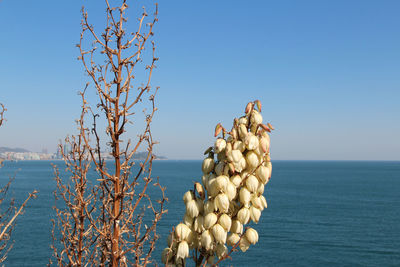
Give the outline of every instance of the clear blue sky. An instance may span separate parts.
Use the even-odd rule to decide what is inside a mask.
[[[153,126],[154,135],[160,142],[156,153],[176,159],[200,159],[204,150],[213,142],[213,128],[219,121],[230,128],[233,116],[241,116],[245,103],[259,98],[264,104],[263,117],[277,128],[272,137],[272,158],[278,159],[400,160],[400,1],[379,0],[293,1],[168,1],[159,2],[160,21],[154,30],[160,61],[154,74],[153,85],[161,87],[158,97],[159,112]],[[36,152],[44,148],[54,151],[59,139],[74,131],[74,120],[79,113],[80,99],[76,93],[86,81],[81,64],[76,59],[78,51],[75,45],[80,37],[80,7],[86,4],[92,24],[101,24],[104,8],[103,1],[33,1],[1,0],[0,5],[0,101],[8,107],[7,122],[0,132],[0,146],[24,147]],[[152,3],[149,1],[127,1],[133,6]],[[129,17],[135,20],[135,11]]]

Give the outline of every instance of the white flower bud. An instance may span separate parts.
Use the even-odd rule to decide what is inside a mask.
[[[253,245],[257,243],[259,238],[257,231],[252,228],[248,228],[245,233],[245,236],[248,241],[252,244],[253,244]]]
[[[251,194],[247,188],[246,187],[242,187],[239,192],[239,198],[241,203],[246,206],[249,204],[250,200]]]
[[[209,180],[214,179],[212,178],[216,178],[215,174],[211,173],[210,174],[204,175],[202,177],[202,182],[206,190],[208,191],[208,186]]]
[[[231,222],[231,218],[226,214],[222,214],[219,218],[218,220],[218,224],[220,224],[224,229],[224,230],[228,232],[230,230],[232,221]]]
[[[213,213],[215,210],[215,206],[214,201],[213,199],[209,199],[209,201],[208,199],[204,205],[204,213],[206,214]]]
[[[243,232],[243,224],[238,220],[232,220],[232,224],[231,227],[230,232],[238,234],[242,234]]]
[[[214,241],[214,239],[210,232],[211,231],[205,230],[201,235],[201,239],[200,237],[201,242],[201,246],[207,250],[211,250],[212,248],[212,244]]]
[[[196,217],[199,215],[199,210],[198,206],[196,202],[196,200],[192,200],[188,202],[186,206],[186,212],[191,218],[195,218]]]
[[[243,224],[247,224],[250,218],[250,212],[248,208],[244,207],[240,209],[237,215],[238,220]]]
[[[245,144],[247,149],[250,150],[256,150],[259,146],[259,141],[257,137],[254,134],[250,133],[246,136],[246,137],[244,141]]]
[[[242,252],[246,252],[250,246],[250,242],[245,238],[243,238],[240,240],[239,247],[240,248]]]
[[[211,229],[211,230],[216,242],[224,244],[225,242],[226,244],[227,233],[221,225],[217,223]]]
[[[262,165],[258,168],[257,167],[256,174],[257,177],[264,185],[268,183],[270,175],[270,171],[269,168],[266,167]]]
[[[188,191],[184,194],[183,199],[183,200],[186,205],[189,201],[194,199],[194,195],[193,191],[190,190]]]
[[[245,116],[243,116],[239,118],[238,122],[241,124],[247,125],[248,123],[248,118]]]
[[[247,176],[246,182],[246,186],[249,191],[253,193],[257,191],[259,183],[257,178],[255,176],[251,175],[250,174],[248,178]]]
[[[204,231],[205,230],[204,225],[204,217],[200,215],[195,219],[194,224],[194,229],[196,232],[200,232],[200,233]]]
[[[211,213],[207,214],[204,218],[204,228],[207,230],[212,227],[216,223],[218,219],[217,215],[213,213]]]
[[[256,125],[261,124],[262,122],[262,116],[258,111],[253,109],[253,112],[252,110],[250,120],[251,124]]]
[[[226,187],[229,181],[229,178],[228,177],[224,175],[221,175],[217,177],[216,180],[215,186],[216,186],[218,191],[226,192]]]
[[[167,262],[170,262],[173,256],[173,250],[168,247],[169,248],[165,248],[162,253],[161,259],[163,264],[167,264]]]
[[[260,209],[255,208],[257,207],[251,206],[250,209],[250,217],[253,222],[258,223],[259,219],[261,215],[261,213]]]
[[[235,233],[230,233],[227,238],[227,244],[230,246],[234,246],[240,239],[239,235]]]
[[[232,158],[232,162],[238,163],[243,157],[243,155],[240,150],[232,150],[231,152]]]
[[[260,161],[257,155],[257,154],[252,151],[248,151],[250,152],[247,152],[246,157],[246,161],[249,167],[254,169],[255,168],[260,164]]]
[[[177,259],[181,258],[184,259],[188,257],[189,255],[189,247],[187,242],[185,241],[181,241],[178,246],[177,254],[176,257]]]
[[[267,202],[264,196],[261,195],[260,198],[262,203],[265,209],[266,207],[267,209]]]
[[[193,217],[192,217],[187,213],[185,213],[183,220],[183,221],[188,227],[192,227],[191,226],[193,223]]]
[[[205,158],[202,164],[202,170],[204,174],[209,174],[214,168],[214,159],[210,158]]]
[[[245,158],[242,157],[239,162],[235,162],[233,163],[234,165],[235,170],[238,172],[240,172],[246,168],[247,164]]]
[[[244,140],[248,133],[247,127],[243,124],[240,124],[239,127],[239,131],[238,129],[239,135],[239,137],[243,140]]]
[[[227,247],[223,244],[217,244],[216,249],[216,254],[218,258],[221,258],[225,256],[226,254],[227,256],[228,251]]]
[[[269,136],[267,137],[263,137],[265,136],[261,137],[259,141],[260,145],[260,148],[263,153],[268,153],[269,151],[270,145],[270,141]]]
[[[230,202],[231,201],[236,197],[236,187],[233,183],[229,182],[228,181],[226,188],[226,193]]]
[[[208,181],[208,187],[207,185],[208,189],[208,196],[215,197],[219,192],[219,191],[216,185],[216,178],[213,178]]]
[[[224,213],[228,212],[229,206],[229,201],[228,197],[225,193],[221,193],[217,195],[215,199],[215,203],[217,207],[220,212]]]
[[[215,167],[215,172],[217,175],[218,176],[222,175],[224,170],[225,164],[224,162],[219,162]]]
[[[264,208],[263,204],[261,200],[257,195],[253,194],[251,197],[251,201],[252,205],[258,209],[263,210]]]
[[[264,184],[260,183],[259,183],[259,188],[258,186],[257,193],[258,195],[262,195],[264,192],[265,187]]]
[[[226,141],[224,139],[220,138],[218,138],[215,142],[214,149],[215,153],[219,153],[225,149],[226,145]]]
[[[269,179],[271,177],[272,171],[272,163],[271,162],[267,162],[264,164],[269,170]]]
[[[238,175],[233,175],[235,176],[231,176],[230,179],[231,183],[232,183],[236,186],[234,187],[239,187],[242,181],[242,178]]]
[[[191,230],[190,229],[188,226],[182,223],[179,223],[175,229],[175,236],[178,242],[179,241],[186,240],[188,238],[188,234],[189,236]]]
[[[242,141],[238,140],[239,141],[235,141],[233,145],[233,149],[236,150],[238,150],[242,152],[243,153],[245,151],[246,147],[244,143]]]

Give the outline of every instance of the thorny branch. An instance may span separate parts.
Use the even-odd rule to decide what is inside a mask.
[[[88,13],[82,7],[82,30],[78,47],[80,54],[79,59],[91,81],[80,94],[82,102],[81,116],[77,121],[78,134],[65,140],[65,145],[59,145],[70,178],[67,184],[56,167],[55,174],[57,184],[56,203],[57,222],[53,221],[53,250],[55,260],[59,266],[144,266],[153,262],[151,256],[158,238],[156,232],[158,223],[165,212],[165,189],[152,174],[154,156],[153,147],[157,142],[152,137],[151,124],[156,111],[155,98],[158,88],[151,89],[151,78],[158,59],[155,55],[155,44],[151,39],[158,14],[157,5],[153,17],[149,20],[145,8],[139,19],[137,30],[129,34],[125,31],[128,5],[125,0],[118,6],[114,7],[106,0],[106,26],[101,34],[89,22]],[[127,137],[127,125],[134,124],[139,125],[136,113],[140,105],[144,105],[147,97],[149,113],[144,109],[144,125],[136,140],[132,140]],[[96,105],[90,105],[86,92],[93,85],[98,98]],[[146,149],[146,156],[139,162],[134,159],[140,149]],[[142,66],[146,74],[142,84],[137,81],[144,71],[137,72]],[[150,65],[143,66],[143,61],[150,55]],[[89,41],[94,41],[91,49],[84,48]],[[95,63],[101,56],[105,59],[104,64]],[[151,44],[151,51],[147,54],[145,48]],[[93,123],[88,125],[89,117]],[[158,189],[158,194],[153,190]]]
[[[28,201],[32,198],[36,198],[37,192],[35,189],[27,198],[21,205],[18,209],[15,203],[14,199],[11,199],[5,210],[0,210],[0,263],[2,263],[6,260],[8,252],[13,248],[13,244],[9,244],[11,237],[12,232],[14,228],[17,217],[23,213]],[[8,190],[11,184],[15,177],[14,178],[10,178],[6,185],[0,188],[0,204],[1,206],[6,199]],[[3,104],[0,102],[0,127],[3,123],[5,121],[4,114],[6,110]],[[2,159],[0,159],[0,169],[2,166]]]

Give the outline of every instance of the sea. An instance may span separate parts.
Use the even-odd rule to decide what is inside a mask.
[[[272,178],[266,186],[264,194],[268,203],[268,208],[263,211],[259,223],[250,225],[259,232],[259,242],[244,253],[240,251],[234,252],[231,260],[224,261],[220,266],[400,266],[400,162],[378,161],[273,161]],[[11,177],[16,176],[8,194],[16,199],[16,203],[21,203],[27,196],[29,192],[35,189],[39,191],[37,199],[30,200],[23,215],[18,218],[12,237],[14,245],[3,265],[8,266],[47,266],[52,253],[50,248],[51,238],[51,219],[55,217],[53,209],[55,184],[51,162],[63,168],[62,162],[36,161],[26,161],[12,162],[6,161],[0,171],[0,183],[4,184]],[[184,213],[183,194],[193,187],[193,181],[201,181],[201,161],[182,161],[164,160],[154,162],[153,171],[162,185],[166,187],[168,213],[163,218],[158,227],[159,241],[152,257],[161,265],[160,258],[161,251],[166,245],[166,239],[171,227],[179,223]]]

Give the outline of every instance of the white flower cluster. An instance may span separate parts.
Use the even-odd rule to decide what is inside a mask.
[[[264,188],[271,176],[272,167],[269,152],[270,138],[268,132],[274,129],[270,124],[262,125],[261,104],[258,100],[248,104],[245,111],[245,116],[235,120],[231,131],[227,132],[219,123],[216,128],[215,137],[222,133],[223,137],[216,140],[214,147],[210,147],[204,154],[208,155],[202,163],[202,185],[196,182],[194,189],[184,193],[183,200],[186,206],[186,212],[182,222],[178,224],[168,238],[168,247],[162,252],[162,262],[171,266],[178,264],[188,258],[190,250],[197,250],[211,265],[216,257],[220,259],[228,254],[228,246],[239,246],[244,253],[251,244],[258,242],[258,232],[250,227],[244,230],[244,226],[251,221],[258,223],[261,213],[267,206],[266,198],[263,196]],[[228,136],[225,140],[226,133]]]

